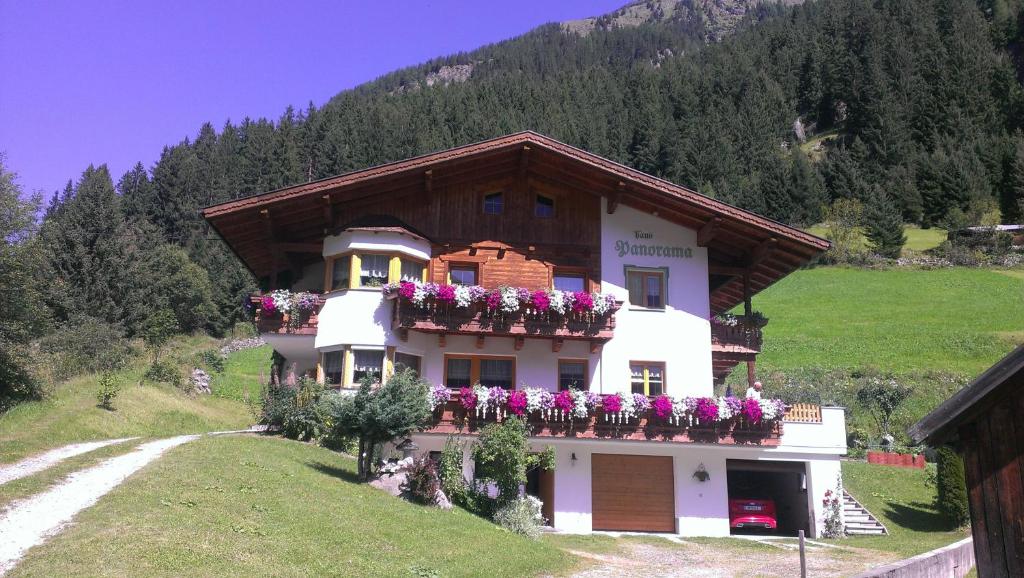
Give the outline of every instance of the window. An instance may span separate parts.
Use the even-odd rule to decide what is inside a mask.
[[[514,379],[513,370],[514,362],[510,359],[486,359],[480,359],[480,377],[479,382],[483,385],[489,387],[502,387],[508,389],[512,388]]]
[[[364,378],[369,378],[374,381],[380,381],[382,375],[384,351],[380,350],[353,350],[353,384],[361,384]]]
[[[573,388],[583,390],[588,389],[586,385],[587,364],[586,361],[566,360],[559,360],[558,365],[558,386],[560,391]]]
[[[344,351],[330,351],[322,353],[322,368],[325,384],[335,386],[341,386],[343,379],[343,363]]]
[[[537,194],[535,204],[535,217],[548,218],[554,217],[555,213],[555,202],[552,198]]]
[[[633,393],[639,393],[652,396],[662,395],[665,391],[664,376],[664,363],[638,362],[631,362],[630,366],[631,378],[631,388]]]
[[[665,305],[664,297],[665,281],[665,270],[627,270],[627,282],[630,303],[637,306],[655,309],[663,309]]]
[[[359,256],[360,260],[360,285],[366,287],[378,287],[387,283],[390,263],[390,257],[386,255],[370,254],[363,254]]]
[[[561,273],[556,271],[553,280],[554,289],[565,291],[579,292],[585,290],[586,282],[586,276],[581,273]]]
[[[396,352],[394,358],[395,368],[397,372],[404,368],[412,369],[418,374],[421,372],[421,357],[414,355],[398,352]]]
[[[484,197],[484,201],[483,210],[484,214],[499,215],[503,213],[503,193],[499,192],[487,194]]]
[[[475,265],[453,265],[449,265],[449,271],[450,283],[454,285],[477,285],[477,269]]]
[[[461,355],[445,356],[445,371],[444,382],[446,386],[453,388],[470,387],[477,383],[490,387],[497,386],[513,390],[515,381],[515,357],[504,357]]]
[[[446,386],[453,388],[470,387],[472,384],[472,360],[468,358],[446,358],[446,377],[445,382]]]
[[[423,281],[423,274],[424,264],[420,262],[401,258],[400,279],[402,281]]]
[[[349,286],[351,270],[351,256],[347,255],[331,259],[331,281],[329,290],[347,289]]]

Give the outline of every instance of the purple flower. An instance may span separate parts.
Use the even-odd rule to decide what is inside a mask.
[[[638,415],[649,410],[651,406],[649,399],[645,394],[635,393],[633,395],[633,399],[635,410],[635,414]]]
[[[436,298],[439,302],[448,303],[454,302],[455,298],[455,287],[445,284],[437,287]]]
[[[755,424],[761,422],[762,412],[759,400],[752,398],[747,398],[743,403],[743,415],[750,421]]]
[[[276,312],[276,307],[274,301],[272,297],[268,295],[261,297],[261,310],[266,314],[272,314]]]
[[[586,292],[580,291],[574,293],[572,309],[577,312],[586,311],[592,311],[594,303],[592,296]]]
[[[400,282],[398,292],[399,296],[405,299],[412,299],[415,292],[416,287],[414,283],[405,281]]]
[[[699,421],[704,422],[715,422],[718,418],[718,405],[715,399],[703,397],[696,399],[696,403],[695,414]]]
[[[740,413],[742,409],[742,403],[739,399],[734,396],[729,396],[725,398],[725,402],[730,411],[731,415],[736,415]]]
[[[531,293],[528,289],[521,287],[517,288],[517,295],[521,303],[526,303],[530,302]]]
[[[527,406],[527,397],[525,392],[516,390],[510,393],[508,397],[507,404],[509,411],[515,415],[520,416],[524,414]]]
[[[672,415],[673,409],[673,402],[667,395],[660,395],[653,402],[652,407],[656,416],[660,419],[667,419]]]
[[[499,290],[494,290],[487,294],[486,303],[488,309],[493,310],[497,310],[501,303],[501,294]]]
[[[617,413],[621,411],[622,407],[622,399],[619,393],[604,396],[602,403],[603,410],[607,413]]]
[[[463,408],[468,411],[474,410],[477,402],[475,393],[472,388],[462,387],[459,391],[459,400]]]
[[[539,312],[545,312],[549,310],[550,306],[550,299],[546,291],[535,291],[531,297],[532,303],[535,309]]]
[[[554,408],[558,409],[564,412],[571,412],[574,407],[574,401],[570,390],[562,390],[554,397]]]

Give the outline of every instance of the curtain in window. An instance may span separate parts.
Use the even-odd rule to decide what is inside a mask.
[[[567,362],[563,362],[559,364],[559,389],[562,390],[573,388],[582,389],[586,389],[585,384],[585,367],[583,363]]]
[[[347,255],[333,260],[332,280],[331,287],[332,290],[348,288],[351,270],[351,256]]]
[[[388,274],[390,258],[386,255],[360,255],[361,273],[361,284],[365,286],[371,286],[385,283],[388,278]]]
[[[644,296],[643,275],[638,272],[629,272],[627,276],[627,281],[630,303],[634,305],[645,306],[646,304]]]
[[[371,377],[371,379],[379,380],[382,374],[383,358],[384,352],[373,350],[354,350],[353,370],[353,378],[356,383],[360,382],[366,377]]]
[[[447,360],[446,383],[447,387],[469,387],[471,384],[471,359],[448,358]]]
[[[480,359],[480,383],[485,386],[491,387],[498,386],[506,388],[512,388],[513,361],[509,360],[487,359]]]
[[[630,365],[631,379],[631,393],[637,393],[644,394],[644,367],[641,365]]]
[[[424,265],[418,262],[402,259],[401,262],[401,271],[400,276],[402,281],[421,281],[423,276],[423,271]]]
[[[343,365],[343,351],[332,351],[323,353],[323,368],[325,383],[333,385],[338,385],[342,383]]]
[[[396,370],[402,367],[411,369],[419,373],[420,371],[420,357],[418,356],[396,352],[394,360],[396,366]]]

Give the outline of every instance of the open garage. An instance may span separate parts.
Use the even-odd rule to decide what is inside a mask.
[[[770,533],[780,535],[796,535],[801,528],[810,535],[809,507],[806,480],[806,462],[755,460],[731,460],[727,461],[728,494],[730,503],[730,519],[731,533]],[[762,522],[774,517],[776,529],[766,529]],[[740,523],[743,527],[737,528]]]

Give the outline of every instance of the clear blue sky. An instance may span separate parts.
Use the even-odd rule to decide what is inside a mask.
[[[515,36],[541,24],[603,14],[625,4],[627,0],[557,0],[316,1],[272,2],[231,0],[119,1],[94,2],[65,0],[43,2],[0,0],[0,151],[7,151],[8,168],[18,173],[25,192],[39,190],[49,195],[90,164],[108,163],[115,179],[139,160],[149,169],[165,146],[195,135],[202,123],[209,120],[219,129],[228,118],[236,122],[246,116],[276,118],[290,105],[321,104],[335,94],[397,68]]]

